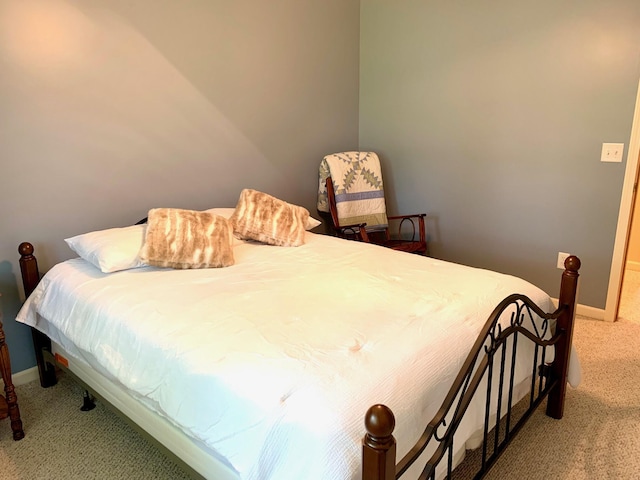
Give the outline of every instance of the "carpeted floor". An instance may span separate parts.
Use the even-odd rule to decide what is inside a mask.
[[[637,459],[640,449],[640,324],[623,319],[615,323],[579,318],[577,322],[574,335],[574,343],[580,357],[583,373],[582,383],[576,390],[569,387],[566,401],[564,418],[559,421],[546,417],[543,407],[537,411],[487,477],[493,480],[510,478],[591,480],[600,479],[640,479],[640,463]]]
[[[177,480],[189,478],[180,467],[170,460],[144,439],[125,422],[98,402],[94,411],[81,412],[83,390],[62,374],[58,385],[43,390],[37,381],[15,387],[26,437],[19,441],[13,441],[8,419],[0,422],[0,480],[88,480],[92,479],[127,480],[148,479]]]
[[[640,271],[637,271],[629,269],[625,270],[621,294],[619,313],[619,318],[638,323],[640,323]]]
[[[640,479],[640,462],[637,458],[640,453],[640,272],[627,270],[624,277],[618,322],[610,323],[584,318],[577,319],[573,340],[580,358],[583,373],[582,384],[576,389],[568,389],[564,418],[558,422],[546,416],[541,407],[487,477],[492,480],[513,478],[590,480],[603,479]]]
[[[631,301],[625,300],[620,322],[610,323],[583,318],[577,320],[574,339],[582,364],[583,380],[578,389],[568,389],[564,419],[557,421],[545,416],[543,407],[539,409],[489,474],[488,479],[558,479],[587,480],[640,478],[640,392],[640,317]],[[0,422],[0,479],[129,479],[183,479],[188,477],[179,467],[148,443],[125,423],[100,404],[92,412],[79,412],[83,391],[68,379],[63,378],[57,386],[44,390],[35,382],[17,387],[26,438],[16,443],[12,440],[8,421]],[[631,289],[622,295],[640,295],[640,287],[636,290]]]

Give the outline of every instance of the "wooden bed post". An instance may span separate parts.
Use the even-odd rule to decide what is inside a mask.
[[[396,456],[396,441],[392,434],[395,426],[395,418],[391,410],[386,405],[378,404],[369,408],[365,417],[365,426],[367,431],[363,443],[363,463],[362,480],[395,480]]]
[[[25,293],[25,297],[28,297],[33,291],[39,282],[40,279],[38,267],[36,258],[33,255],[34,249],[33,245],[27,242],[23,242],[19,246],[18,250],[21,256],[19,261]]]
[[[45,388],[55,385],[57,382],[55,368],[44,360],[43,349],[51,352],[51,342],[48,337],[35,329],[31,328],[32,335],[39,374],[41,386]],[[40,276],[36,258],[33,255],[34,249],[33,245],[27,242],[23,242],[19,246],[18,250],[21,256],[19,261],[25,294],[27,298],[36,287],[40,280]]]
[[[557,320],[556,332],[565,332],[555,348],[555,356],[551,370],[552,378],[559,380],[549,393],[546,414],[553,418],[560,420],[563,416],[568,370],[572,341],[579,272],[581,261],[575,256],[570,256],[565,261],[565,270],[562,275],[561,285],[559,297],[559,307],[566,307]]]

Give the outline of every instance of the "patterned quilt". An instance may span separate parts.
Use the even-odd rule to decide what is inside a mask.
[[[367,229],[381,228],[386,226],[388,222],[387,218],[381,169],[379,159],[375,152],[359,152],[353,151],[333,154],[325,156],[319,167],[319,186],[317,207],[319,211],[329,212],[326,185],[326,178],[331,177],[334,187],[338,217],[340,225],[367,224]]]

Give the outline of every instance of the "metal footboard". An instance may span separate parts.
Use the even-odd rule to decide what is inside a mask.
[[[541,403],[548,397],[547,414],[554,418],[562,418],[574,318],[578,273],[580,262],[576,257],[569,257],[565,263],[558,308],[554,312],[546,313],[526,296],[514,294],[504,299],[494,310],[485,324],[441,406],[418,440],[405,456],[395,465],[395,441],[393,434],[395,419],[390,409],[383,405],[374,405],[368,411],[364,421],[367,431],[363,441],[363,480],[390,480],[400,478],[416,462],[424,463],[419,480],[454,479],[455,435],[475,395],[485,395],[482,444],[474,455],[477,464],[470,478],[481,479],[495,463],[527,420]],[[522,397],[522,385],[516,381],[516,358],[528,349],[531,359],[527,393]]]

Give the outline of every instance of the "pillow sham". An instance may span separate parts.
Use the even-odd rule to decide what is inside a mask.
[[[322,222],[311,216],[309,216],[305,227],[306,230],[311,230],[316,227],[320,225],[321,225]]]
[[[309,217],[309,213],[305,208],[288,203],[265,193],[250,189],[244,189],[241,193],[234,212],[229,221],[232,225],[234,231],[240,238],[254,240],[271,245],[284,246],[299,246],[304,244],[304,236]]]
[[[226,208],[218,207],[216,208],[212,208],[205,211],[216,214],[224,217],[228,219],[231,217],[235,210],[232,206],[231,208]],[[309,216],[305,227],[306,230],[311,230],[322,224],[322,222],[311,216]]]
[[[144,243],[139,254],[141,261],[149,265],[178,269],[227,267],[234,264],[232,241],[233,232],[229,221],[221,216],[206,212],[169,208],[157,208],[149,210],[147,228]]]
[[[114,228],[86,233],[65,239],[68,246],[79,256],[93,265],[104,273],[110,273],[145,266],[138,256],[138,254],[144,242],[146,225],[136,225],[128,227]]]

